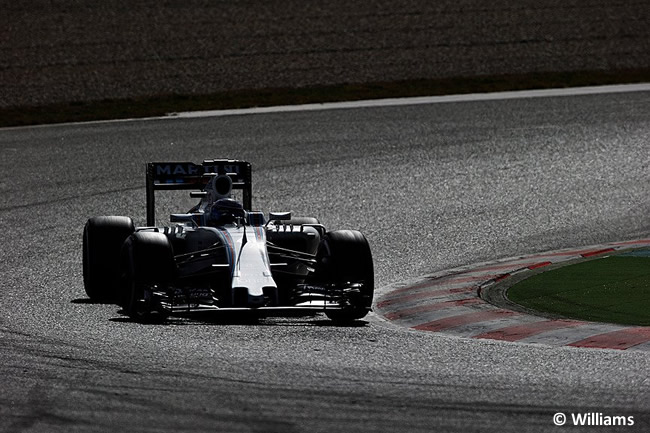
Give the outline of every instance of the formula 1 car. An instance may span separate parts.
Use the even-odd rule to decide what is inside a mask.
[[[158,320],[173,314],[238,309],[258,310],[299,309],[320,310],[335,322],[350,322],[362,318],[370,311],[374,290],[373,262],[369,245],[363,234],[354,230],[329,231],[314,217],[293,218],[290,212],[271,212],[267,220],[262,212],[251,210],[252,180],[250,163],[237,160],[207,160],[200,164],[185,162],[148,163],[146,167],[147,227],[135,227],[131,218],[123,216],[102,216],[89,219],[83,230],[83,277],[86,294],[93,300],[113,301],[122,306],[124,312],[136,321]],[[201,200],[189,212],[170,215],[171,225],[164,227],[155,227],[155,191],[160,190],[180,190],[193,189],[190,196]],[[242,196],[241,202],[233,198],[234,193]]]

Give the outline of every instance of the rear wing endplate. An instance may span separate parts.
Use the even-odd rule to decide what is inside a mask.
[[[221,159],[214,160],[206,160],[199,164],[188,162],[151,162],[146,165],[146,198],[147,226],[155,226],[155,190],[187,190],[191,189],[202,190],[213,175],[228,175],[232,181],[232,189],[243,189],[243,207],[250,212],[252,205],[252,175],[251,164],[245,161]]]

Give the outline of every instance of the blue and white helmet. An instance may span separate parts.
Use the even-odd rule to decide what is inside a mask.
[[[209,211],[209,215],[207,219],[208,225],[215,226],[223,226],[227,224],[232,224],[236,222],[237,218],[245,218],[246,213],[241,203],[231,198],[222,198],[211,204]]]

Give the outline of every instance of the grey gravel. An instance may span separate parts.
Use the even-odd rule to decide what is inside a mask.
[[[595,70],[604,71],[650,67],[650,10],[646,0],[528,0],[516,1],[444,0],[438,1],[416,0],[323,1],[311,0],[195,0],[177,1],[143,0],[136,2],[109,0],[98,2],[24,0],[19,2],[4,2],[0,16],[0,107],[31,106],[74,101],[90,101],[175,94],[195,95],[240,89],[291,87],[517,73]]]

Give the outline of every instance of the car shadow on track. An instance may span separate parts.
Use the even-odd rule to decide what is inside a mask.
[[[168,317],[154,317],[144,322],[135,320],[127,316],[121,309],[118,313],[124,315],[110,319],[110,321],[120,323],[132,323],[138,325],[177,326],[203,326],[207,325],[222,326],[230,325],[276,327],[312,326],[317,327],[363,327],[369,325],[369,322],[360,320],[349,323],[340,323],[324,318],[318,313],[306,314],[293,314],[280,316],[269,314],[260,314],[253,311],[237,312],[228,311],[186,315],[176,315]]]
[[[258,311],[216,311],[203,313],[181,314],[167,317],[154,315],[145,321],[138,321],[128,316],[124,310],[120,309],[116,312],[121,316],[108,319],[112,322],[119,323],[131,323],[139,325],[174,326],[213,325],[245,325],[283,327],[300,326],[356,328],[368,326],[370,322],[359,320],[347,323],[339,323],[326,318],[319,312],[285,312],[279,314],[268,311],[263,313]],[[116,305],[114,300],[92,300],[88,298],[71,299],[71,303],[83,305]]]

